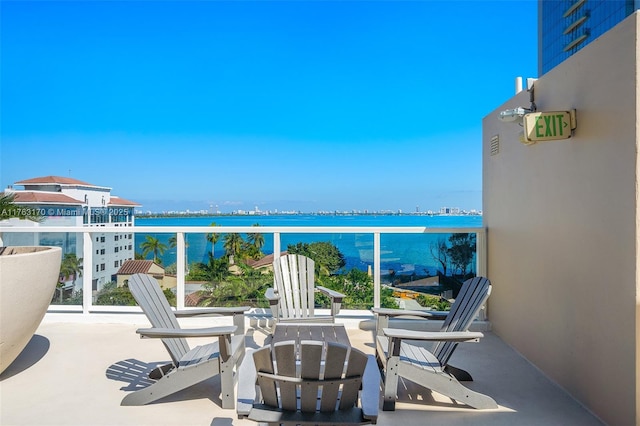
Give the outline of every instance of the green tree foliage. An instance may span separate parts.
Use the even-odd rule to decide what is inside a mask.
[[[104,285],[102,289],[97,293],[96,305],[128,306],[135,306],[136,302],[128,287],[117,287],[116,282],[112,282]]]
[[[234,256],[234,258],[239,257],[238,255],[242,252],[244,241],[242,237],[239,233],[229,233],[224,236],[223,243],[223,247],[225,250],[225,256],[227,257]]]
[[[472,263],[476,250],[476,233],[453,233],[447,240],[443,237],[439,238],[436,242],[430,244],[430,252],[433,258],[440,264],[443,276],[447,276],[448,268],[450,265],[452,269],[452,275],[457,274],[465,276],[469,267]]]
[[[447,251],[450,258],[451,264],[455,271],[459,271],[462,276],[465,276],[467,272],[467,268],[472,262],[476,249],[476,237],[475,233],[454,233],[449,238],[451,246]]]
[[[244,245],[243,250],[244,250],[244,254],[243,258],[257,260],[265,256],[261,249],[264,245],[265,241],[263,233],[247,233],[247,241]],[[252,226],[256,227],[261,226],[257,223],[252,225]]]
[[[449,254],[447,242],[444,237],[440,237],[436,242],[431,243],[429,248],[433,259],[437,261],[440,265],[442,269],[442,275],[446,276],[449,263]]]
[[[81,277],[83,272],[83,258],[78,258],[75,253],[65,253],[61,263],[60,274],[60,282],[65,278],[72,278],[74,284],[77,277]]]
[[[313,259],[315,263],[316,273],[320,282],[322,282],[322,277],[332,275],[338,273],[340,269],[344,268],[346,263],[343,255],[336,246],[329,242],[314,242],[312,243],[299,243],[295,245],[289,245],[287,249],[289,253],[303,255]]]
[[[153,254],[153,259],[154,263],[161,264],[160,256],[166,251],[167,247],[166,245],[153,236],[147,235],[144,242],[140,246],[143,250],[142,255],[146,258],[149,254]]]
[[[220,234],[216,233],[207,233],[206,236],[207,241],[211,243],[211,252],[213,257],[214,256],[215,250],[215,245],[219,239],[220,238]],[[216,222],[211,222],[210,226],[217,226]]]
[[[0,193],[0,220],[14,218],[30,220],[36,222],[42,222],[45,218],[36,209],[20,206],[15,203],[15,193],[5,193]]]
[[[335,275],[328,278],[325,282],[327,287],[343,293],[345,297],[342,302],[342,307],[348,309],[371,309],[374,304],[374,292],[373,279],[367,273],[356,268],[354,268],[345,274]],[[382,288],[381,295],[381,307],[390,308],[398,308],[391,288]],[[321,305],[328,306],[329,302],[328,298],[323,296],[319,301]]]
[[[431,310],[442,311],[446,311],[450,310],[451,304],[449,301],[439,296],[433,295],[423,294],[417,295],[416,301],[422,306]]]
[[[207,284],[199,293],[200,298],[199,306],[228,306],[249,305],[259,307],[267,307],[268,303],[264,297],[265,290],[273,284],[273,274],[265,274],[252,268],[239,261],[240,274],[236,275],[228,273],[218,281]]]
[[[96,305],[123,306],[136,306],[137,304],[129,289],[127,284],[120,287],[117,286],[116,282],[110,282],[112,283],[105,284],[102,289],[97,293]],[[176,306],[176,296],[170,289],[164,289],[163,293],[171,306]]]
[[[72,279],[73,286],[75,287],[75,283],[77,278],[82,276],[83,272],[83,258],[78,258],[75,253],[65,253],[62,260],[59,275],[59,281],[57,285],[57,290],[59,299],[57,303],[63,303],[64,295],[64,280],[70,278]]]

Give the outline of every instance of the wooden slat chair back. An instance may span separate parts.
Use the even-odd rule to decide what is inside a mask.
[[[315,264],[313,260],[305,256],[294,254],[288,254],[275,260],[273,264],[275,289],[278,293],[280,297],[280,317],[288,319],[298,319],[314,317],[315,269]]]
[[[150,276],[142,274],[137,274],[134,279],[129,279],[129,289],[143,311],[154,328],[160,328],[181,329],[178,321],[161,289],[156,280]],[[162,338],[162,342],[169,353],[176,366],[180,360],[190,349],[190,348],[185,338]]]
[[[262,400],[262,404],[255,404],[248,417],[255,421],[273,424],[364,424],[372,422],[363,418],[362,410],[357,406],[363,375],[369,358],[362,351],[337,343],[324,343],[315,341],[303,341],[298,348],[294,341],[278,342],[254,352],[253,357],[257,374],[257,382]]]
[[[484,277],[475,277],[465,281],[446,318],[441,329],[442,332],[450,332],[467,331],[485,302],[487,301],[491,291],[490,281]],[[446,365],[459,342],[444,341],[440,341],[432,348],[432,352],[442,365]]]

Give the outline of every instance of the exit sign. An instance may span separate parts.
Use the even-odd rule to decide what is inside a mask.
[[[555,140],[566,139],[571,137],[572,131],[576,126],[575,110],[570,111],[536,112],[524,115],[524,135],[527,142],[531,142]]]

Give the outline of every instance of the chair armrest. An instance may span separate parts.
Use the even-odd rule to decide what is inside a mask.
[[[245,320],[244,313],[252,308],[246,306],[239,307],[223,307],[205,308],[187,309],[174,311],[175,316],[178,318],[202,316],[208,317],[233,316],[234,325],[237,327],[236,334],[245,334]]]
[[[382,335],[382,329],[389,327],[389,322],[390,318],[401,318],[413,320],[444,320],[447,316],[449,312],[445,311],[434,311],[391,309],[386,308],[372,308],[371,310],[376,316],[376,335]]]
[[[280,298],[280,297],[277,293],[274,288],[267,288],[266,292],[265,293],[265,298],[269,300],[270,305],[272,305],[277,304]]]
[[[173,311],[176,317],[182,317],[205,316],[229,316],[239,314],[243,314],[251,308],[247,306],[243,306],[241,307],[225,307],[203,308],[189,309]]]
[[[447,311],[432,311],[410,310],[395,309],[385,308],[372,308],[371,311],[376,314],[389,317],[398,317],[402,316],[409,317],[415,317],[425,319],[444,319],[450,313]]]
[[[267,288],[265,293],[265,297],[269,302],[273,320],[278,322],[280,315],[280,305],[279,307],[280,298],[279,294],[275,290],[274,288]]]
[[[210,337],[229,336],[236,331],[237,327],[235,326],[223,326],[221,327],[215,327],[195,329],[184,329],[162,328],[155,328],[139,329],[135,331],[143,338],[178,338],[201,337]]]
[[[479,332],[427,332],[390,328],[385,328],[382,330],[384,335],[393,339],[419,340],[428,341],[442,341],[465,342],[478,342],[480,338],[484,337],[483,333]]]
[[[331,298],[331,316],[335,318],[338,314],[340,312],[342,300],[345,296],[345,295],[341,293],[327,288],[322,286],[315,286],[315,290],[324,294]]]
[[[379,408],[380,387],[381,375],[374,355],[368,355],[367,365],[366,366],[362,378],[361,405],[364,419],[371,420],[374,425],[377,420]]]
[[[335,302],[341,302],[341,301],[345,296],[345,295],[341,293],[334,290],[332,290],[322,286],[316,286],[315,289],[335,300],[337,301]]]
[[[236,409],[237,415],[239,419],[246,418],[249,414],[256,400],[256,386],[257,374],[253,357],[254,349],[247,349],[243,360],[238,369],[237,375],[238,377],[237,400]]]

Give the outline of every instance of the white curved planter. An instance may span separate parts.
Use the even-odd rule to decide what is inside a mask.
[[[58,281],[61,262],[61,248],[57,247],[0,247],[0,305],[0,374],[4,371],[15,359],[29,342],[42,320],[49,306]]]

